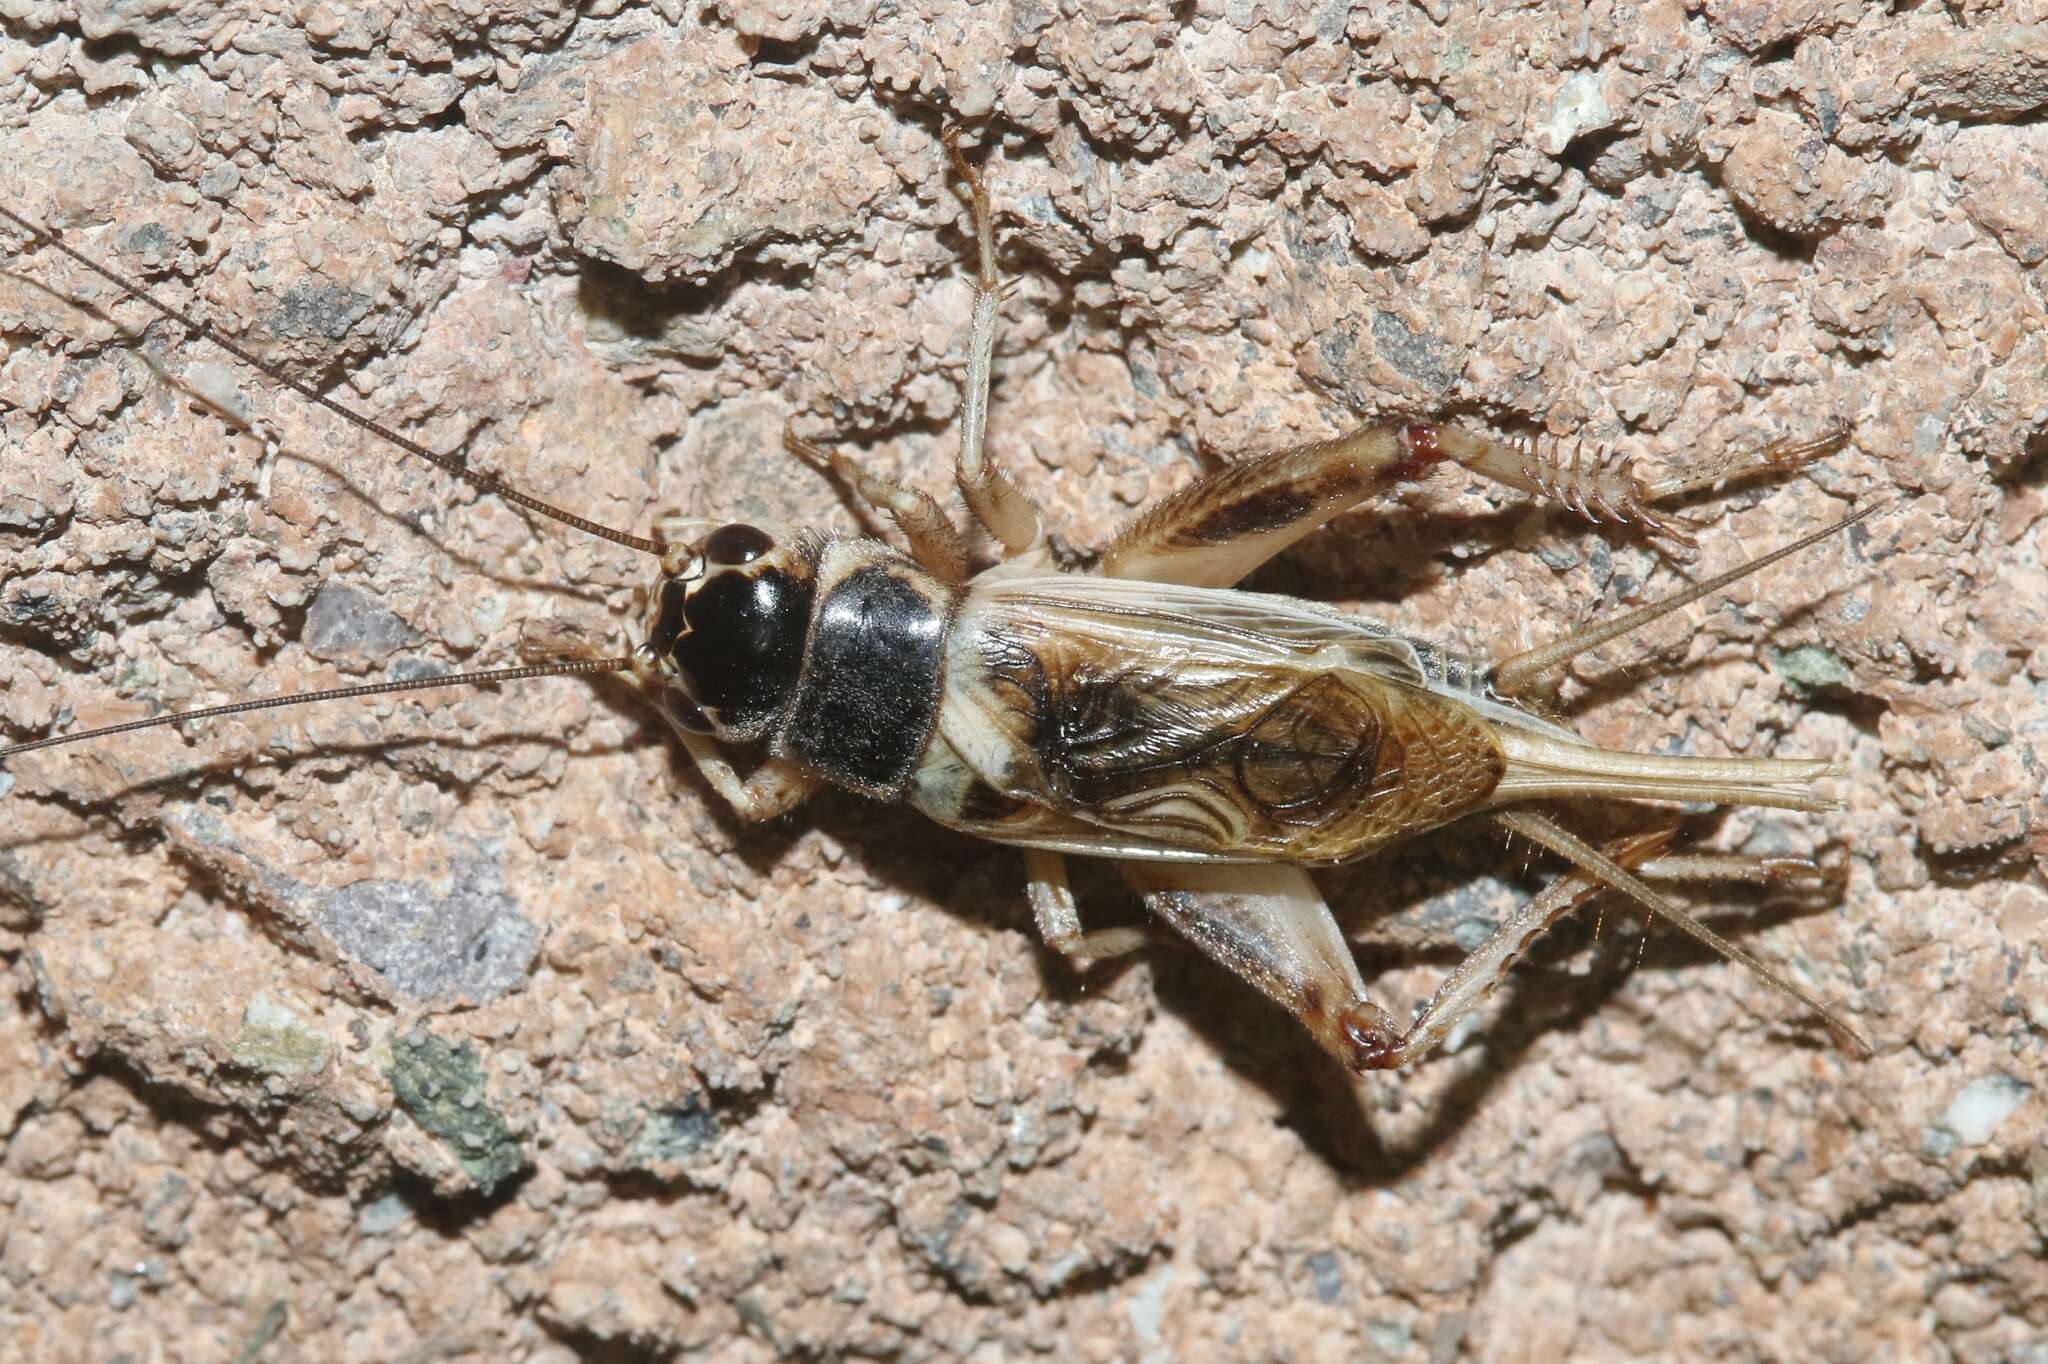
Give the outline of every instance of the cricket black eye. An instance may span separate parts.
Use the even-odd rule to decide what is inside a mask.
[[[714,574],[689,594],[683,611],[688,628],[674,644],[674,659],[696,704],[716,712],[720,727],[740,734],[758,727],[780,709],[799,677],[813,602],[813,585],[777,567],[751,572],[728,570]]]
[[[742,565],[757,559],[774,547],[774,541],[769,534],[751,525],[737,523],[724,526],[713,532],[703,543],[702,552],[711,564],[726,566]]]

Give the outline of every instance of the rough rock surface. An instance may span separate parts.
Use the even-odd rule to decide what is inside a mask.
[[[1009,275],[992,444],[1080,546],[1214,457],[1332,431],[1360,411],[1440,410],[1523,432],[1580,433],[1670,467],[1844,416],[1853,447],[1802,476],[1699,504],[1712,567],[1889,497],[1858,531],[1583,663],[1560,699],[1576,726],[1611,747],[1838,756],[1841,814],[1686,814],[1709,847],[1840,851],[1849,883],[1837,900],[1704,895],[1730,929],[1840,1002],[1878,1041],[1857,1063],[1748,977],[1611,911],[1523,969],[1449,1055],[1409,1075],[1352,1083],[1273,1010],[1190,953],[1161,951],[1080,979],[1029,936],[1017,854],[938,834],[902,812],[832,796],[761,830],[726,815],[628,692],[579,682],[273,713],[16,760],[0,781],[0,1357],[29,1360],[769,1358],[2048,1359],[2048,811],[2046,12],[2032,1],[1881,7],[1830,0],[1555,4],[838,0],[111,3],[0,0],[0,200],[206,315],[304,382],[600,520],[641,528],[657,510],[854,525],[830,487],[778,449],[788,419],[943,491],[963,373],[965,213],[935,136],[953,120],[985,146]],[[0,738],[235,697],[510,660],[524,620],[609,628],[649,571],[625,552],[542,528],[298,402],[44,249],[0,277]],[[1258,580],[1500,651],[1681,581],[1651,547],[1449,475],[1340,523]],[[1392,1008],[1413,1006],[1485,924],[1548,874],[1462,830],[1323,880]],[[1099,877],[1084,886],[1097,922],[1136,912]]]

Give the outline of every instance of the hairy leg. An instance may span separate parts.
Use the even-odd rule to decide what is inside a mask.
[[[1526,810],[1499,812],[1493,817],[1506,828],[1563,857],[1590,880],[1620,892],[1646,910],[1668,922],[1721,955],[1745,967],[1760,980],[1815,1013],[1845,1049],[1864,1058],[1873,1053],[1868,1041],[1816,995],[1722,936],[1645,884],[1643,880],[1610,856],[1545,817]]]
[[[995,337],[1004,290],[996,271],[992,209],[983,177],[949,132],[945,137],[946,154],[969,191],[975,246],[968,374],[962,400],[961,443],[955,471],[956,483],[972,516],[1000,544],[1005,558],[1013,559],[1043,547],[1042,515],[1037,505],[996,466],[986,450],[986,431]],[[784,443],[795,454],[843,479],[872,507],[891,518],[907,536],[920,563],[949,582],[962,582],[968,577],[966,544],[949,517],[928,494],[864,473],[850,457],[828,451],[786,429]]]
[[[1693,545],[1687,524],[1653,509],[1653,504],[1737,478],[1790,469],[1828,455],[1846,443],[1848,431],[1838,425],[1813,441],[1781,441],[1689,475],[1645,482],[1631,465],[1548,442],[1512,442],[1429,421],[1368,424],[1337,438],[1249,457],[1201,479],[1140,513],[1107,547],[1097,570],[1106,576],[1205,586],[1229,586],[1321,525],[1406,481],[1418,479],[1440,463],[1451,462],[1506,485],[1556,501],[1591,520],[1634,525],[1662,539],[1675,553],[1689,557]]]
[[[1611,451],[1588,451],[1582,441],[1502,440],[1453,427],[1444,428],[1441,439],[1445,456],[1490,479],[1562,505],[1592,521],[1637,526],[1661,540],[1676,556],[1691,559],[1698,550],[1687,521],[1654,510],[1654,504],[1740,479],[1794,469],[1835,453],[1847,443],[1851,430],[1838,420],[1817,437],[1804,440],[1782,438],[1754,450],[1739,452],[1685,473],[1647,481],[1637,476],[1633,461],[1616,458]]]
[[[1355,1071],[1404,1067],[1429,1055],[1503,981],[1528,947],[1554,924],[1613,885],[1599,869],[1574,868],[1508,918],[1458,965],[1406,1030],[1369,998],[1349,948],[1306,871],[1278,864],[1178,864],[1126,861],[1119,867],[1150,908],[1197,947],[1282,1005],[1336,1058]],[[1611,866],[1657,880],[1736,880],[1777,884],[1836,885],[1838,872],[1803,857],[1668,853],[1675,829],[1621,838],[1598,855]],[[1034,884],[1034,908],[1046,897],[1040,928],[1051,918],[1054,934],[1079,932],[1061,865],[1042,891]]]
[[[1562,877],[1506,919],[1492,935],[1471,952],[1454,969],[1396,1044],[1369,1063],[1375,1068],[1401,1068],[1427,1057],[1507,976],[1519,958],[1545,931],[1608,888],[1585,870],[1575,870]],[[1619,840],[1604,850],[1607,857],[1646,880],[1729,880],[1782,885],[1838,886],[1841,871],[1800,856],[1716,854],[1666,854],[1675,830],[1663,830]]]
[[[1523,953],[1554,924],[1596,896],[1605,887],[1583,872],[1574,871],[1559,879],[1501,923],[1494,933],[1462,959],[1404,1033],[1366,1063],[1372,1069],[1407,1067],[1437,1049],[1455,1026],[1503,982]],[[1667,830],[1615,843],[1607,852],[1618,864],[1634,866],[1662,852],[1669,844],[1673,831]]]

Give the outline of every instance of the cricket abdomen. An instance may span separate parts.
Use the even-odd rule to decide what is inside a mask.
[[[1125,669],[1118,676],[1083,678],[1048,700],[1031,741],[1045,794],[1056,808],[1088,818],[1150,829],[1168,841],[1211,852],[1310,863],[1343,861],[1456,818],[1479,805],[1498,782],[1505,765],[1486,728],[1455,702],[1340,671],[1301,676],[1253,673],[1222,685],[1250,704],[1211,706],[1201,723],[1181,724],[1185,711],[1158,684],[1173,685],[1169,674]]]
[[[1147,635],[1161,627],[1129,617],[1097,624],[1075,612],[1006,610],[970,594],[949,648],[946,694],[938,722],[951,779],[919,774],[919,804],[936,818],[993,839],[1112,855],[1316,863],[1345,861],[1482,807],[1507,768],[1488,721],[1457,699],[1350,666],[1318,650],[1253,657]]]

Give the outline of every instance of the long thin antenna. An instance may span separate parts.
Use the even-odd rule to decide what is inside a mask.
[[[522,492],[488,472],[472,470],[455,458],[429,449],[294,378],[218,332],[212,324],[162,302],[141,285],[68,245],[57,229],[40,227],[0,204],[0,215],[30,235],[30,247],[48,244],[167,319],[182,325],[196,338],[209,341],[273,381],[404,452],[430,462],[461,481],[556,522],[640,552],[660,556],[663,547],[654,540],[607,527],[554,506]]]
[[[625,671],[635,666],[632,655],[512,667],[468,673],[426,677],[267,697],[152,717],[71,734],[48,737],[0,748],[0,760],[32,751],[88,741],[129,732],[252,711],[344,699],[467,685],[481,685],[563,675],[584,675]]]
[[[1664,598],[1608,620],[1593,624],[1547,644],[1514,655],[1496,665],[1488,678],[1499,692],[1511,696],[1524,692],[1533,680],[1584,652],[1636,630],[1661,617],[1720,590],[1741,579],[1843,531],[1887,505],[1883,500],[1865,506],[1831,525]]]

